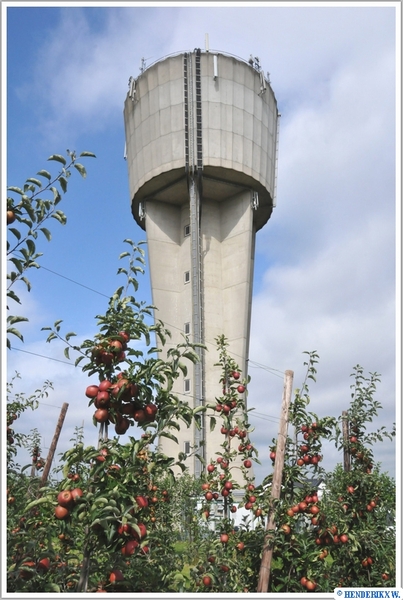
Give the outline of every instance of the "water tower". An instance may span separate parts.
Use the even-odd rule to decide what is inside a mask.
[[[223,334],[228,339],[230,352],[246,377],[250,330],[252,290],[256,232],[264,226],[270,217],[275,203],[276,171],[279,116],[275,96],[256,58],[245,61],[225,53],[196,50],[172,55],[142,69],[137,79],[131,78],[124,108],[126,147],[132,213],[139,226],[146,231],[153,303],[158,309],[156,317],[164,322],[172,334],[171,344],[183,342],[182,334],[188,335],[191,341],[205,343],[208,349],[187,376],[176,382],[175,391],[192,406],[213,402],[221,394],[220,369],[214,365],[219,360],[214,339]],[[165,438],[160,443],[165,454],[188,453],[203,442],[200,452],[208,462],[224,440],[218,426],[213,432],[183,427],[177,435],[180,446]],[[198,458],[193,457],[187,460],[190,472],[197,476],[204,470]]]

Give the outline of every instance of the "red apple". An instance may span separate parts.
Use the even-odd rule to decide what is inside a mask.
[[[89,398],[95,398],[99,390],[99,387],[96,385],[91,385],[86,388],[86,390],[85,395]]]
[[[38,561],[37,568],[38,571],[44,573],[45,573],[49,570],[50,566],[50,562],[49,558],[45,557]]]
[[[71,495],[74,502],[77,502],[78,499],[83,496],[83,492],[82,489],[78,488],[74,488],[71,492]]]
[[[109,380],[105,379],[106,380],[101,381],[98,387],[100,391],[108,391],[112,386],[113,385]]]
[[[156,414],[158,410],[157,406],[154,404],[150,402],[144,407],[144,411],[147,419],[150,420],[154,420]]]
[[[246,468],[250,468],[252,465],[252,464],[251,460],[247,459],[243,462],[243,463]]]
[[[118,335],[124,342],[128,343],[130,340],[130,336],[128,332],[124,331],[120,331],[118,334]]]
[[[97,409],[98,408],[108,408],[110,404],[110,394],[106,391],[99,391],[96,396],[95,399],[94,403]]]
[[[133,555],[136,549],[139,545],[139,542],[136,540],[130,540],[126,542],[121,551],[124,556],[129,556]]]
[[[71,491],[67,490],[63,490],[58,494],[57,499],[58,504],[63,507],[67,508],[71,507],[74,501],[72,495]]]
[[[99,423],[104,423],[108,421],[109,419],[109,411],[104,408],[100,408],[95,411],[94,416],[95,421]]]
[[[142,423],[146,420],[146,414],[144,410],[142,409],[136,409],[133,414],[133,417],[135,421],[141,424]]]
[[[118,420],[115,426],[115,432],[119,435],[125,434],[128,429],[130,426],[130,422],[127,418],[123,417]]]
[[[7,225],[11,224],[15,221],[16,217],[14,211],[12,210],[8,210],[7,213]]]
[[[138,538],[139,539],[145,538],[147,534],[147,530],[145,525],[142,523],[138,523],[136,524],[139,531],[139,534],[137,531],[133,526],[132,529],[132,534],[133,536]]]
[[[69,511],[66,507],[59,505],[57,505],[54,510],[55,517],[58,519],[64,519],[68,517],[69,515]]]
[[[124,580],[124,577],[122,573],[119,569],[114,569],[111,573],[109,577],[109,581],[112,583],[116,583],[115,582]]]
[[[122,524],[118,527],[117,531],[119,535],[123,535],[125,533],[130,533],[131,529],[131,526],[127,523],[123,524]]]
[[[148,499],[144,496],[136,496],[135,500],[137,504],[140,508],[146,508],[148,505]]]
[[[110,349],[111,347],[113,351],[117,353],[121,352],[123,349],[123,343],[118,340],[113,340],[109,343]]]
[[[240,384],[237,388],[238,393],[244,393],[246,389],[244,385]]]

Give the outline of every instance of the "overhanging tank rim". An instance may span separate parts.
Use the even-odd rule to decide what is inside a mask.
[[[258,192],[260,203],[260,210],[254,214],[254,221],[257,232],[267,223],[271,216],[274,207],[272,198],[266,188],[259,182],[249,175],[241,174],[235,170],[226,168],[207,166],[202,173],[202,179],[226,183],[230,182],[235,186],[244,189]],[[183,167],[169,171],[174,176],[159,187],[158,183],[163,181],[164,172],[144,183],[138,190],[131,201],[131,212],[137,224],[144,230],[146,229],[145,222],[145,218],[140,218],[139,211],[140,203],[147,203],[147,201],[153,199],[164,191],[174,186],[183,181],[187,182],[186,170]],[[182,203],[187,203],[190,197],[186,196]],[[228,176],[230,173],[234,174],[232,178]],[[203,205],[203,196],[200,201]]]
[[[245,64],[249,65],[248,60],[238,56],[221,50],[215,49],[204,50],[196,48],[192,50],[187,50],[171,53],[162,57],[157,59],[149,65],[144,68],[135,80],[140,78],[144,72],[155,66],[155,65],[168,59],[187,54],[200,50],[201,53],[205,54],[209,54],[222,55],[231,58],[235,59]],[[277,101],[269,79],[265,76],[264,76],[266,83],[269,85],[274,98]]]

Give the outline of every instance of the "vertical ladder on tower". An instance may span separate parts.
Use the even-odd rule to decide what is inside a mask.
[[[187,54],[184,59],[184,92],[185,114],[185,161],[188,177],[190,213],[191,252],[192,317],[193,321],[193,341],[198,344],[203,343],[202,317],[201,248],[200,221],[201,199],[202,143],[201,114],[201,83],[200,54],[196,55],[195,64],[195,77],[193,73],[192,54]],[[201,348],[196,348],[200,360],[194,366],[194,405],[197,407],[204,404],[203,366],[203,354]],[[199,428],[195,427],[194,444],[197,453],[204,459],[205,451],[204,445],[205,441],[204,416],[199,413]],[[202,470],[202,463],[195,455],[194,469],[195,477],[200,477]],[[195,150],[195,129],[196,131],[196,153]]]

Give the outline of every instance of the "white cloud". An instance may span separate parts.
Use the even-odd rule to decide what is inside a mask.
[[[56,140],[69,133],[69,140],[75,131],[101,131],[120,120],[123,128],[123,104],[128,88],[129,77],[138,75],[142,56],[159,58],[154,56],[169,34],[166,25],[169,8],[156,11],[139,7],[128,9],[119,8],[90,9],[70,8],[60,9],[60,22],[38,49],[37,64],[32,80],[23,84],[19,90],[19,96],[37,99],[40,123],[43,134],[50,140]],[[96,10],[97,25],[93,25],[91,10]],[[44,81],[46,81],[46,93],[44,93]]]

